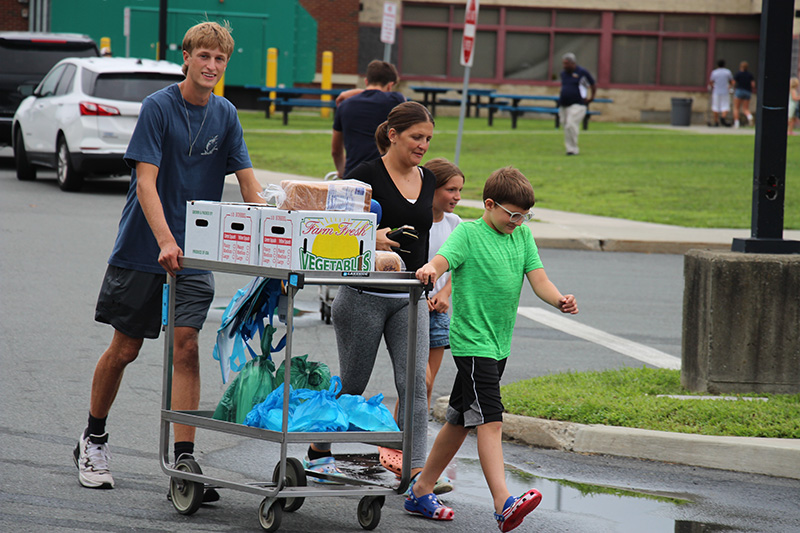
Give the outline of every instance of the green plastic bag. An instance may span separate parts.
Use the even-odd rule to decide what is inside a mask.
[[[269,394],[274,390],[274,374],[275,366],[273,361],[268,357],[262,355],[247,362],[244,367],[229,386],[219,403],[213,415],[213,419],[239,423],[243,423],[247,415],[254,406],[264,401]]]
[[[331,379],[331,375],[329,367],[325,364],[321,362],[311,362],[307,361],[308,354],[291,358],[290,375],[290,386],[295,389],[326,390],[330,387]],[[278,384],[284,382],[285,360],[281,364],[275,374],[275,379]]]

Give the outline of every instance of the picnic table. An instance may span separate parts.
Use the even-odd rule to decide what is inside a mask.
[[[488,109],[488,125],[492,127],[494,113],[501,111],[508,111],[511,116],[512,129],[516,129],[518,117],[526,113],[537,113],[554,115],[556,128],[560,128],[559,109],[559,97],[554,95],[531,95],[500,93],[492,93],[488,99],[488,103],[479,105]],[[591,116],[600,114],[600,112],[587,109],[587,113],[583,120],[583,130],[588,129],[588,123]],[[528,100],[535,101],[553,102],[551,106],[521,105],[521,102]],[[613,99],[605,98],[595,98],[592,102],[601,103],[613,103]]]
[[[273,87],[254,85],[245,85],[245,89],[257,89],[268,95],[257,98],[259,102],[263,101],[266,102],[266,109],[265,114],[266,118],[270,118],[270,107],[274,102],[276,111],[281,111],[283,114],[283,125],[288,125],[288,114],[296,107],[329,108],[336,108],[335,98],[346,89],[326,89],[295,87],[291,88],[281,87]],[[330,96],[330,100],[322,99],[321,96]],[[318,98],[303,98],[306,96],[315,96]],[[271,93],[275,94],[274,98]]]
[[[436,112],[436,105],[453,106],[461,106],[461,97],[455,98],[445,98],[441,96],[452,91],[461,94],[464,88],[441,87],[421,86],[409,86],[410,89],[423,95],[421,103],[426,106],[434,117]],[[495,91],[491,89],[468,88],[467,93],[467,116],[471,116],[472,109],[475,109],[475,117],[479,116],[479,111],[484,105],[481,101],[481,97],[490,97]]]

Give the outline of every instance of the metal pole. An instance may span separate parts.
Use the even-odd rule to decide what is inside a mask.
[[[391,53],[392,45],[388,43],[385,43],[384,48],[384,52],[383,61],[389,63],[391,62]]]
[[[167,6],[168,0],[160,0],[159,9],[159,21],[158,44],[158,54],[157,58],[161,60],[165,60],[168,46],[167,43]]]
[[[763,0],[760,35],[758,85],[758,102],[757,106],[751,226],[751,237],[747,239],[733,239],[732,251],[750,253],[800,253],[800,241],[783,240],[787,135],[787,107],[789,96],[790,63],[794,14],[794,0]]]
[[[459,122],[454,163],[457,166],[459,162],[463,129],[466,114],[469,80],[471,67],[465,66],[464,75],[460,110],[459,117]]]

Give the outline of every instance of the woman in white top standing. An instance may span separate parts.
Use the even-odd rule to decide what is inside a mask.
[[[436,188],[432,204],[433,222],[430,232],[428,258],[432,259],[452,231],[462,221],[453,211],[460,199],[465,180],[463,172],[454,164],[443,158],[435,158],[423,165],[436,176]],[[429,294],[428,307],[430,314],[430,333],[429,356],[426,374],[426,379],[428,406],[430,407],[433,385],[443,358],[444,350],[449,347],[449,313],[451,289],[450,272],[443,274],[436,282],[433,291]]]

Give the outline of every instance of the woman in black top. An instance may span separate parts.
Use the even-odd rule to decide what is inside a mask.
[[[381,203],[382,217],[376,237],[376,249],[387,250],[400,245],[387,237],[387,232],[405,225],[414,226],[420,238],[415,242],[402,248],[407,251],[400,253],[408,271],[415,271],[427,261],[428,238],[432,220],[432,202],[436,185],[433,173],[420,165],[433,135],[434,121],[428,110],[417,102],[407,102],[397,105],[375,132],[376,142],[383,156],[376,160],[363,163],[346,176],[369,184],[372,188],[372,198]],[[344,286],[339,289],[332,306],[332,318],[338,346],[340,372],[344,394],[362,394],[368,384],[375,362],[381,338],[385,339],[393,367],[396,390],[399,398],[398,422],[401,428],[404,420],[408,319],[408,291],[402,292],[366,288],[362,290]],[[427,397],[425,379],[428,351],[428,314],[426,305],[418,305],[416,356],[412,442],[412,476],[424,467],[427,448]],[[306,469],[331,474],[339,474],[330,451],[330,444],[316,443],[309,448],[305,463]]]
[[[734,120],[734,126],[739,128],[740,122],[740,115],[743,114],[747,117],[748,125],[752,125],[753,118],[749,110],[749,105],[752,93],[755,89],[755,79],[752,73],[748,72],[748,64],[745,60],[740,63],[740,69],[733,77],[735,82],[734,91],[734,104],[733,108]]]

